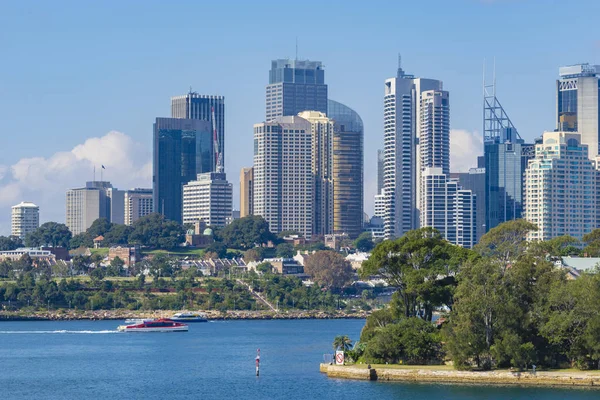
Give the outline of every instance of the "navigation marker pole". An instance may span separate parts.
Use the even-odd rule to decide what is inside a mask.
[[[260,349],[261,348],[257,349],[257,355],[255,360],[256,364],[256,376],[259,376],[259,372],[260,356]]]

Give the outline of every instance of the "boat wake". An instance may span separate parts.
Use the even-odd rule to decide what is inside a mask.
[[[121,333],[116,330],[101,330],[97,331],[89,330],[61,330],[43,331],[0,331],[0,334],[108,334]]]

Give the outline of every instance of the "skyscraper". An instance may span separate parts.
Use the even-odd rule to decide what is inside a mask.
[[[313,230],[312,226],[313,220],[313,182],[311,160],[311,125],[309,121],[297,116],[277,117],[275,120],[254,125],[254,163],[253,170],[254,182],[253,186],[254,195],[253,214],[261,216],[268,222],[271,232],[278,233],[284,231],[295,231],[307,238],[311,237]]]
[[[282,59],[272,61],[269,76],[269,83],[266,88],[266,122],[281,116],[292,116],[304,111],[310,110],[319,111],[327,114],[327,86],[325,82],[325,73],[322,63],[317,61]]]
[[[459,186],[466,190],[470,190],[476,197],[476,214],[477,228],[476,233],[478,242],[480,238],[486,231],[485,226],[486,204],[485,195],[486,191],[485,180],[486,175],[485,172],[485,168],[471,168],[467,173],[451,173],[450,177],[458,180]]]
[[[247,168],[242,168],[240,174],[240,218],[242,218],[253,214],[253,167]]]
[[[525,219],[537,225],[538,230],[529,233],[528,240],[548,240],[558,236],[569,235],[581,240],[584,234],[591,232],[596,227],[596,220],[598,211],[596,207],[597,193],[597,173],[594,164],[588,157],[588,145],[581,142],[581,134],[573,132],[545,132],[541,143],[535,145],[535,158],[530,161],[525,176]]]
[[[384,150],[377,150],[377,190],[376,194],[379,195],[382,191],[384,187]]]
[[[442,133],[442,127],[446,127],[447,121],[440,124],[434,118],[437,111],[440,119],[445,115],[448,104],[435,108],[435,99],[447,98],[442,91],[442,82],[438,80],[418,78],[405,74],[400,65],[396,77],[385,80],[384,107],[384,186],[385,204],[384,229],[386,238],[398,237],[419,226],[418,197],[418,179],[421,169],[425,166],[435,167],[436,165],[423,164],[421,160],[422,155],[418,146],[422,130],[431,129],[430,138]],[[433,150],[431,160],[437,159]],[[430,94],[423,97],[424,91]],[[440,94],[437,98],[435,92]]]
[[[135,188],[125,191],[124,198],[124,224],[131,225],[140,218],[145,216],[153,212],[153,193],[152,189]]]
[[[197,179],[189,182],[183,186],[183,224],[194,224],[200,221],[204,222],[206,225],[223,227],[232,219],[232,184],[227,181],[225,173],[220,173],[210,172],[197,175]]]
[[[32,232],[39,228],[39,207],[31,202],[22,202],[12,207],[11,224],[11,235],[19,238],[24,239],[27,234]]]
[[[225,164],[225,105],[223,96],[207,95],[203,95],[190,91],[188,94],[171,98],[171,117],[181,119],[193,119],[207,121],[211,122],[211,131],[212,129],[212,111],[214,108],[215,119],[219,148],[219,152],[222,158],[222,164],[223,168]],[[216,171],[216,159],[213,154],[213,167],[211,171]]]
[[[324,113],[316,111],[305,111],[298,114],[298,116],[310,122],[311,126],[311,166],[313,178],[313,225],[312,223],[313,234],[322,235],[331,234],[333,230],[333,143],[334,121],[328,118]]]
[[[364,207],[363,203],[364,195],[363,151],[364,145],[364,126],[361,118],[354,110],[336,101],[328,100],[329,117],[334,121],[333,144],[333,234],[347,233],[351,238],[359,236],[362,231]]]
[[[196,178],[197,174],[214,171],[213,135],[210,122],[201,120],[168,118],[157,118],[154,127],[153,178],[153,204],[154,210],[169,219],[180,222],[182,221],[182,191],[183,185]]]
[[[599,152],[600,128],[600,65],[579,64],[559,68],[560,77],[557,81],[557,130],[562,131],[575,131],[581,133],[581,142],[589,146],[589,158],[594,159]]]
[[[113,199],[115,199],[115,211],[116,215],[123,214],[123,202],[118,200],[119,193],[108,181],[92,181],[86,182],[86,186],[82,188],[69,189],[66,194],[66,224],[73,235],[85,232],[97,218],[106,218],[110,223],[112,214],[111,210]]]

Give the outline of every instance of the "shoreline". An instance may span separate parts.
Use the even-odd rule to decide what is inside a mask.
[[[105,310],[85,311],[61,310],[47,312],[49,311],[27,313],[23,312],[12,312],[0,311],[0,322],[5,321],[61,321],[84,320],[117,320],[167,317],[183,310],[138,311],[124,310]],[[245,311],[241,310],[224,312],[212,310],[201,311],[206,314],[207,320],[276,320],[299,319],[364,319],[369,315],[363,312],[359,313],[345,313],[337,312],[331,313],[320,311],[296,311],[284,312],[262,311]]]
[[[484,371],[480,372],[421,368],[419,366],[399,368],[387,368],[383,366],[367,369],[365,365],[357,366],[341,366],[326,364],[320,364],[320,372],[325,374],[330,378],[379,381],[425,383],[473,384],[480,385],[507,385],[568,387],[591,388],[600,389],[600,372],[570,371],[539,371],[534,374],[530,372],[490,371]]]

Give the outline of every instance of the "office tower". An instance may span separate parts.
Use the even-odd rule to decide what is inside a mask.
[[[12,207],[11,224],[11,235],[19,238],[24,239],[27,234],[36,230],[39,226],[39,207],[31,202],[22,202]]]
[[[425,164],[421,160],[421,148],[417,147],[422,131],[427,130],[427,137],[431,139],[446,135],[445,128],[447,121],[440,121],[446,117],[447,108],[447,93],[442,91],[442,82],[438,80],[418,78],[405,74],[400,65],[396,77],[385,80],[384,107],[384,189],[386,208],[384,219],[385,238],[400,237],[408,231],[419,227],[419,216],[417,199],[419,190],[417,183],[421,168],[426,166],[435,167],[428,162],[438,159],[434,145],[427,146],[423,154],[428,156],[430,147],[432,151]],[[446,102],[436,107],[437,100],[441,103]],[[439,124],[436,118],[440,119]]]
[[[270,121],[280,116],[294,116],[303,111],[310,110],[319,111],[327,114],[327,99],[328,95],[324,77],[325,73],[322,63],[317,61],[301,60],[279,59],[272,61],[269,76],[269,83],[266,88],[266,122]]]
[[[213,172],[214,166],[213,136],[210,122],[201,120],[168,118],[157,118],[154,125],[153,160],[153,203],[154,211],[164,215],[167,219],[182,222],[182,191],[183,185],[196,178],[199,173]]]
[[[227,181],[225,173],[220,173],[210,172],[197,175],[197,179],[189,182],[183,186],[183,224],[194,224],[200,221],[204,222],[207,226],[215,226],[222,227],[231,221],[232,215],[232,184]]]
[[[422,180],[421,191],[422,203],[420,219],[422,226],[435,228],[443,235],[445,239],[454,244],[469,248],[475,245],[477,238],[476,232],[477,228],[476,213],[476,196],[469,190],[462,190],[457,180],[449,179],[447,174],[443,172],[443,168],[425,168],[422,172]]]
[[[111,198],[109,194],[113,188],[109,181],[93,181],[86,182],[86,186],[82,188],[69,189],[66,194],[66,224],[73,235],[85,232],[92,224],[96,220],[100,218],[106,218],[110,223],[111,219]]]
[[[297,116],[277,117],[275,120],[254,125],[254,164],[253,169],[254,185],[254,195],[253,214],[261,216],[268,222],[271,232],[276,233],[284,231],[295,231],[307,238],[311,238],[313,215],[313,181],[311,169],[311,122]]]
[[[386,209],[385,196],[383,193],[381,193],[374,196],[374,216],[384,219]]]
[[[382,191],[384,187],[384,150],[377,150],[377,195],[379,195]]]
[[[548,240],[558,236],[569,235],[581,240],[584,234],[588,233],[596,228],[597,210],[596,206],[597,192],[597,173],[593,161],[588,159],[588,145],[581,142],[582,135],[574,132],[545,132],[541,142],[535,145],[535,158],[531,160],[525,174],[525,219],[538,226],[538,230],[528,234],[528,240]]]
[[[215,125],[217,132],[218,144],[218,148],[222,161],[222,167],[224,172],[225,158],[225,103],[224,96],[207,95],[203,95],[190,91],[188,94],[171,98],[171,117],[181,119],[190,119],[208,121],[211,123],[211,133],[212,131],[212,110],[214,110],[215,120]],[[216,171],[216,158],[213,153],[213,162],[211,171]]]
[[[125,224],[125,200],[124,202],[125,195],[125,191],[112,188],[107,189],[107,194],[110,204],[110,208],[109,221],[113,223],[120,224]]]
[[[589,146],[589,158],[593,160],[599,151],[600,129],[600,65],[579,64],[559,68],[560,77],[557,81],[557,130],[562,131],[578,131],[581,135],[581,142]]]
[[[486,204],[485,195],[486,191],[485,180],[486,175],[485,172],[485,168],[470,168],[468,173],[451,173],[449,178],[457,179],[459,184],[463,189],[472,191],[471,192],[475,195],[477,200],[476,204],[477,238],[477,242],[486,231],[485,226]]]
[[[242,218],[253,214],[253,167],[247,168],[242,168],[240,174],[240,218]]]
[[[486,180],[485,186],[486,218],[485,226],[486,232],[504,222],[521,218],[523,209],[523,186],[524,174],[528,161],[533,155],[533,145],[524,143],[511,120],[506,113],[495,94],[495,84],[489,85],[484,85],[484,157]]]
[[[311,161],[311,166],[313,178],[313,222],[312,226],[313,230],[313,234],[320,235],[332,234],[333,229],[333,143],[334,121],[328,118],[324,113],[316,111],[305,111],[298,114],[298,116],[310,122],[311,126],[311,150],[312,154]]]
[[[136,188],[125,191],[124,198],[124,224],[131,225],[140,218],[148,215],[153,212],[153,193],[152,189]]]
[[[364,214],[364,170],[363,166],[364,142],[364,126],[361,118],[354,110],[336,101],[328,100],[329,118],[334,121],[333,144],[333,233],[338,234],[346,233],[352,238],[359,236],[363,229],[362,215]]]

